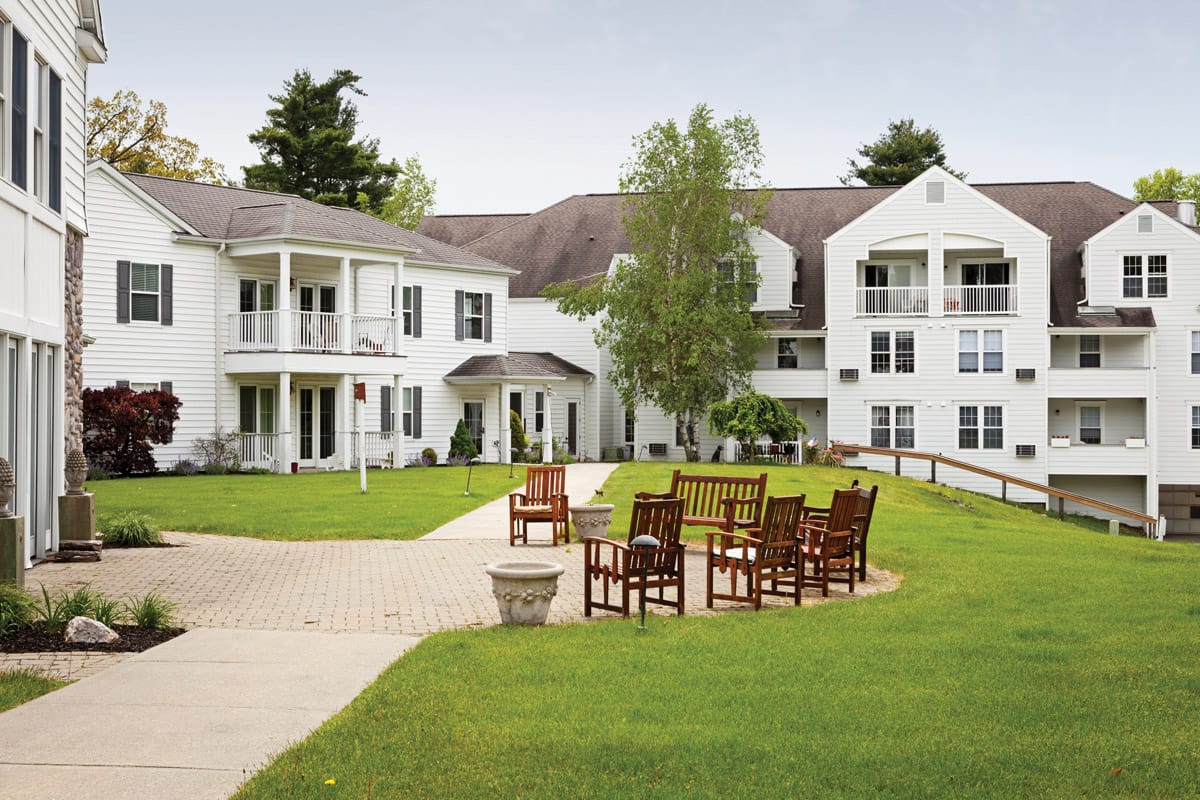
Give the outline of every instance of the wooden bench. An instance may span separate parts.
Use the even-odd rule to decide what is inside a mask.
[[[766,492],[767,473],[763,473],[756,478],[732,476],[698,475],[687,475],[677,468],[673,473],[669,496],[685,499],[683,525],[698,525],[729,532],[739,528],[760,527]]]

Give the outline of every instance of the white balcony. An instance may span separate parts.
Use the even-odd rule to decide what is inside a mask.
[[[1055,398],[1104,399],[1111,398],[1145,398],[1149,397],[1150,373],[1149,368],[1049,368],[1048,373],[1048,397]]]
[[[1068,447],[1053,447],[1047,450],[1047,472],[1052,475],[1147,475],[1150,449],[1146,447],[1128,447],[1124,441],[1111,444],[1083,444],[1073,440]]]
[[[828,371],[824,369],[757,369],[752,372],[751,380],[756,391],[776,397],[793,399],[804,398],[823,398],[828,396]]]
[[[855,314],[859,316],[908,316],[929,315],[929,292],[926,286],[907,286],[905,287],[857,287]]]
[[[343,337],[343,319],[347,314],[293,311],[243,312],[229,315],[228,351],[238,353],[288,350],[288,352],[331,353],[349,352],[353,353],[397,355],[396,338],[397,319],[391,317],[356,315],[349,315],[351,332],[348,350]],[[283,348],[280,333],[282,324],[288,324],[291,345]],[[281,318],[287,318],[287,323],[281,323]]]
[[[943,310],[946,315],[991,315],[1016,314],[1018,310],[1017,303],[1017,285],[998,285],[943,286]]]

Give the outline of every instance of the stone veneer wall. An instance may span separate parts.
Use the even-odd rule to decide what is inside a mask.
[[[83,281],[83,234],[69,226],[67,230],[65,253],[65,299],[64,315],[66,332],[63,362],[65,371],[64,394],[64,442],[65,452],[82,448],[83,424],[82,396],[83,384],[83,328],[82,305]]]

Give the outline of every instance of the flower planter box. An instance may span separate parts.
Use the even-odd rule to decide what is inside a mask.
[[[1057,448],[1068,448],[1071,444],[1070,439],[1065,437],[1060,438],[1058,437],[1052,437],[1050,441],[1050,446]]]
[[[1133,448],[1138,449],[1145,448],[1146,442],[1144,437],[1127,437],[1125,440],[1125,446],[1128,448]]]

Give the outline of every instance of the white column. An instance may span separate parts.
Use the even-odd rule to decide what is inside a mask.
[[[543,386],[545,402],[545,423],[543,428],[542,451],[542,462],[545,464],[553,463],[553,434],[552,401],[551,390],[549,385]]]
[[[279,347],[281,352],[287,352],[291,350],[291,311],[290,285],[291,281],[290,252],[284,251],[280,253],[279,284]]]
[[[499,438],[500,444],[500,464],[507,464],[511,462],[511,444],[512,440],[511,417],[508,399],[511,391],[511,385],[507,383],[500,383],[500,434]]]
[[[340,261],[339,290],[339,307],[341,311],[341,352],[351,354],[353,346],[352,304],[357,311],[357,297],[351,294],[351,278],[350,261],[349,257],[343,257]]]
[[[399,354],[403,352],[402,344],[403,326],[402,322],[403,316],[403,277],[404,259],[400,258],[394,266],[395,304],[392,323],[393,331],[393,343],[392,354]]]
[[[942,230],[935,230],[929,232],[927,258],[927,285],[929,313],[931,317],[944,317],[945,305],[944,293],[945,261]]]
[[[338,379],[337,393],[339,398],[339,416],[338,420],[339,438],[337,446],[341,455],[339,469],[348,470],[352,467],[352,407],[353,401],[351,381],[349,375],[341,374]]]
[[[280,472],[289,473],[292,460],[292,444],[294,437],[291,428],[291,389],[290,384],[291,376],[290,372],[280,372],[279,377],[279,400],[278,425],[277,429],[280,433],[278,447],[280,466]]]
[[[393,430],[393,443],[392,464],[393,468],[402,468],[404,464],[404,448],[405,442],[403,428],[403,397],[402,376],[398,374],[392,376],[392,408],[394,417]]]

